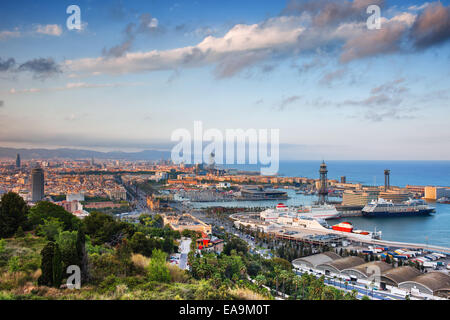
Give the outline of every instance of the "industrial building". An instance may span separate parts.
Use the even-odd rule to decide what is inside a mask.
[[[307,257],[299,258],[293,261],[292,262],[295,268],[299,269],[308,270],[316,268],[319,265],[331,262],[338,259],[341,259],[341,256],[331,251],[327,251],[329,252],[319,253],[321,254],[312,255]]]
[[[378,198],[378,192],[374,191],[363,191],[347,190],[343,193],[343,197],[342,204],[344,206],[364,206],[371,202],[372,201],[376,201]]]
[[[381,192],[379,194],[379,198],[381,198],[387,201],[391,201],[394,203],[401,203],[408,200],[412,197],[412,194],[410,193],[405,192],[401,191],[387,190],[389,191]]]
[[[398,286],[399,288],[412,293],[424,293],[430,295],[439,296],[445,298],[450,298],[450,277],[444,273],[438,272],[431,272],[429,273],[422,274],[408,281],[401,282]]]
[[[397,287],[401,283],[408,280],[413,279],[421,274],[421,272],[415,268],[408,266],[401,266],[403,267],[394,268],[385,272],[381,276],[381,288],[385,288],[389,286],[393,287]]]
[[[442,187],[429,186],[425,187],[425,194],[424,198],[428,200],[437,200],[441,198],[450,197],[450,188]]]
[[[351,256],[343,258],[331,251],[293,260],[292,262],[294,269],[301,272],[313,273],[361,284],[366,286],[369,285],[377,284],[381,290],[388,290],[392,294],[396,294],[400,296],[410,295],[420,298],[450,298],[450,276],[441,272],[437,272],[421,273],[418,269],[408,266],[395,267],[385,262],[381,261],[365,262],[365,260],[356,256]]]
[[[355,266],[342,270],[342,274],[348,275],[352,281],[357,281],[358,279],[363,280],[372,280],[373,276],[380,275],[394,268],[393,266],[382,261],[374,261]]]
[[[334,275],[339,276],[343,270],[354,267],[365,263],[364,259],[354,256],[349,256],[349,257],[337,259],[332,261],[320,264],[316,266],[316,269],[323,272],[325,275],[329,275],[333,276]]]

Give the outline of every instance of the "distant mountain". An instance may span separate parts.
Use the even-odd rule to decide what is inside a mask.
[[[69,159],[88,159],[92,158],[99,159],[130,160],[149,160],[170,159],[170,151],[145,150],[140,152],[124,152],[120,151],[106,152],[102,152],[87,150],[62,148],[60,149],[26,149],[6,148],[0,147],[0,158],[10,158],[15,159],[18,152],[22,159],[52,159],[56,158]]]

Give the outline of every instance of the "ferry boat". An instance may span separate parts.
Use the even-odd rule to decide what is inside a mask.
[[[291,208],[280,202],[274,209],[270,208],[265,210],[260,213],[260,217],[264,220],[269,221],[274,221],[278,219],[281,215],[285,215],[293,217],[297,217],[301,216],[308,217],[315,219],[330,219],[339,217],[339,213],[334,206],[327,204],[323,205],[301,206],[297,208]]]
[[[353,238],[362,239],[381,239],[382,231],[375,231],[373,232],[361,230],[354,230],[353,226],[348,222],[344,222],[334,226],[330,227],[325,220],[321,219],[316,219],[308,217],[300,216],[297,218],[295,218],[290,221],[279,221],[280,225],[289,226],[293,228],[301,228],[309,230],[313,230],[322,231],[327,233],[340,235],[345,236],[349,236]]]
[[[351,223],[347,222],[342,222],[340,223],[332,226],[332,229],[338,231],[347,232],[351,233],[353,230],[353,225]]]
[[[442,197],[444,198],[441,198],[436,201],[437,203],[446,204],[450,204],[450,198],[446,197]]]
[[[381,239],[382,232],[380,231],[376,231],[372,232],[363,230],[355,230],[353,225],[349,222],[342,222],[340,223],[332,226],[331,229],[335,231],[338,231],[342,233],[351,233],[349,234],[364,236],[369,237],[372,239]]]
[[[402,203],[398,204],[391,201],[387,201],[381,198],[376,201],[375,200],[366,205],[362,210],[363,216],[372,217],[394,217],[417,216],[430,215],[435,212],[435,208],[429,206],[422,200],[411,199]]]

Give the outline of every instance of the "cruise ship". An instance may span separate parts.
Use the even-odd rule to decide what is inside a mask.
[[[393,217],[416,216],[429,215],[435,212],[435,208],[429,206],[422,200],[416,200],[411,199],[402,203],[398,204],[391,201],[387,201],[381,198],[377,201],[373,201],[366,205],[362,210],[363,216],[372,217]]]
[[[297,217],[301,216],[316,219],[323,219],[323,220],[335,218],[339,218],[339,213],[334,206],[325,204],[325,205],[302,206],[297,208],[290,208],[282,203],[280,203],[274,208],[267,209],[261,212],[260,217],[266,221],[275,221],[281,216],[285,215],[286,216]]]

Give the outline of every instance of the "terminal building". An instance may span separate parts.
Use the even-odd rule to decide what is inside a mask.
[[[324,263],[321,264],[316,266],[316,269],[320,271],[326,275],[335,276],[340,276],[343,270],[354,267],[365,263],[364,259],[354,256],[350,256],[348,257],[336,259],[332,261]]]
[[[450,277],[440,272],[429,272],[431,273],[422,274],[410,280],[399,283],[398,288],[406,291],[414,293],[425,293],[428,295],[438,296],[450,299]]]
[[[313,255],[297,259],[292,262],[295,268],[305,271],[312,271],[319,265],[332,262],[333,261],[342,258],[339,255],[331,251],[330,251],[322,253]]]
[[[348,275],[352,281],[358,281],[358,278],[362,282],[370,282],[374,274],[381,274],[393,269],[393,266],[382,261],[374,261],[358,265],[342,270],[342,274]]]
[[[425,194],[424,198],[428,200],[438,200],[441,198],[450,197],[450,188],[440,187],[429,186],[425,187]]]
[[[403,267],[393,268],[388,270],[381,274],[381,287],[383,288],[394,287],[398,287],[400,283],[419,276],[421,272],[415,268],[408,266],[401,266]]]
[[[387,201],[391,201],[394,203],[401,203],[408,200],[412,197],[412,193],[404,192],[400,190],[396,191],[392,190],[386,190],[388,191],[380,192],[379,194],[379,198],[381,198]]]
[[[382,290],[388,290],[392,294],[403,296],[410,295],[419,298],[450,298],[450,276],[444,273],[438,271],[434,272],[421,273],[418,269],[408,266],[395,267],[382,261],[365,262],[365,260],[356,256],[351,256],[343,258],[331,251],[323,253],[317,254],[306,257],[295,259],[292,263],[295,270],[302,273],[313,273],[363,285],[376,285]]]
[[[347,206],[364,206],[371,202],[372,201],[376,201],[378,198],[378,192],[374,191],[364,191],[346,190],[343,194],[343,196],[342,205]]]

